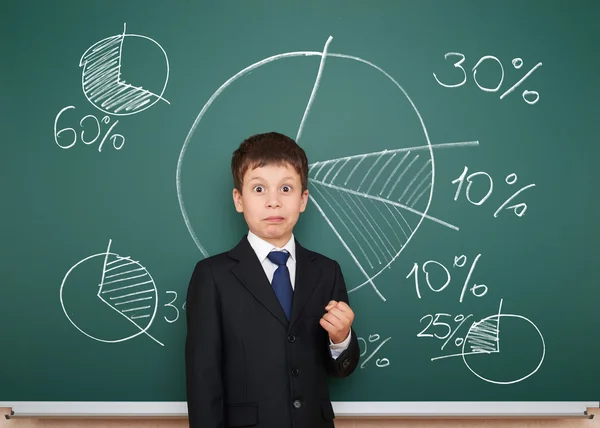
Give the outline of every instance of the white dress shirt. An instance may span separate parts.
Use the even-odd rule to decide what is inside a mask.
[[[293,233],[288,242],[281,248],[276,247],[262,239],[250,231],[248,231],[247,239],[257,256],[261,264],[270,283],[272,283],[274,273],[278,266],[269,260],[267,256],[272,251],[287,251],[290,255],[286,263],[290,274],[292,289],[295,290],[296,258],[296,247]],[[349,346],[351,335],[350,333],[343,342],[336,344],[329,340],[329,344],[331,355],[335,360]]]

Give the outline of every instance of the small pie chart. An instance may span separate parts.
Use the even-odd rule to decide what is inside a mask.
[[[86,257],[70,268],[63,279],[60,290],[60,302],[65,315],[72,325],[87,337],[100,342],[109,343],[122,342],[144,334],[163,345],[147,333],[156,315],[158,303],[158,294],[154,280],[146,268],[129,256],[125,257],[110,251],[112,241],[110,241],[106,251]]]
[[[542,334],[538,327],[530,320],[522,315],[505,313],[501,313],[502,301],[498,314],[486,317],[480,321],[473,323],[464,339],[462,346],[462,358],[465,365],[475,376],[488,383],[503,385],[518,383],[535,374],[540,368],[545,358],[545,342]],[[502,335],[499,329],[502,323]]]
[[[147,36],[135,34],[126,34],[126,24],[122,34],[111,36],[99,41],[92,46],[82,55],[79,65],[82,69],[82,87],[84,94],[90,103],[104,113],[120,116],[132,115],[145,110],[162,100],[169,103],[163,96],[167,86],[169,77],[169,62],[165,50],[154,40]],[[137,67],[145,67],[143,73],[158,74],[157,78],[163,82],[162,87],[147,88],[127,82],[122,76],[126,71],[123,67],[124,44],[135,38],[143,41],[144,45],[149,45],[160,52],[160,56],[153,55],[151,61],[147,61]]]

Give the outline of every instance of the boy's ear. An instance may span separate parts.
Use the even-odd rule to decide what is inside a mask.
[[[308,201],[308,197],[309,193],[308,190],[306,190],[302,193],[301,197],[301,201],[300,212],[304,212],[306,208]]]
[[[241,193],[239,192],[237,188],[233,188],[233,199],[236,210],[239,214],[243,212],[243,205]]]

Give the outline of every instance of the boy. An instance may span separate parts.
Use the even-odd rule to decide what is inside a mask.
[[[279,133],[268,133],[253,136],[245,140],[233,154],[231,167],[234,181],[233,198],[236,210],[244,215],[249,231],[232,250],[205,259],[197,263],[190,281],[187,297],[186,379],[189,426],[194,428],[250,427],[271,428],[332,428],[334,416],[327,384],[327,375],[345,377],[351,374],[358,364],[360,351],[355,333],[351,327],[354,318],[339,263],[302,247],[294,238],[293,228],[308,202],[308,164],[304,150],[291,139]]]

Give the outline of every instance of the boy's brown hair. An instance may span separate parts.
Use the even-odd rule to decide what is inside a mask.
[[[268,165],[283,165],[288,164],[293,167],[300,176],[302,187],[302,192],[307,189],[308,175],[308,161],[304,150],[292,139],[280,133],[273,132],[252,135],[242,142],[237,150],[232,155],[231,167],[233,178],[235,188],[242,194],[243,177],[247,170],[262,167]]]

